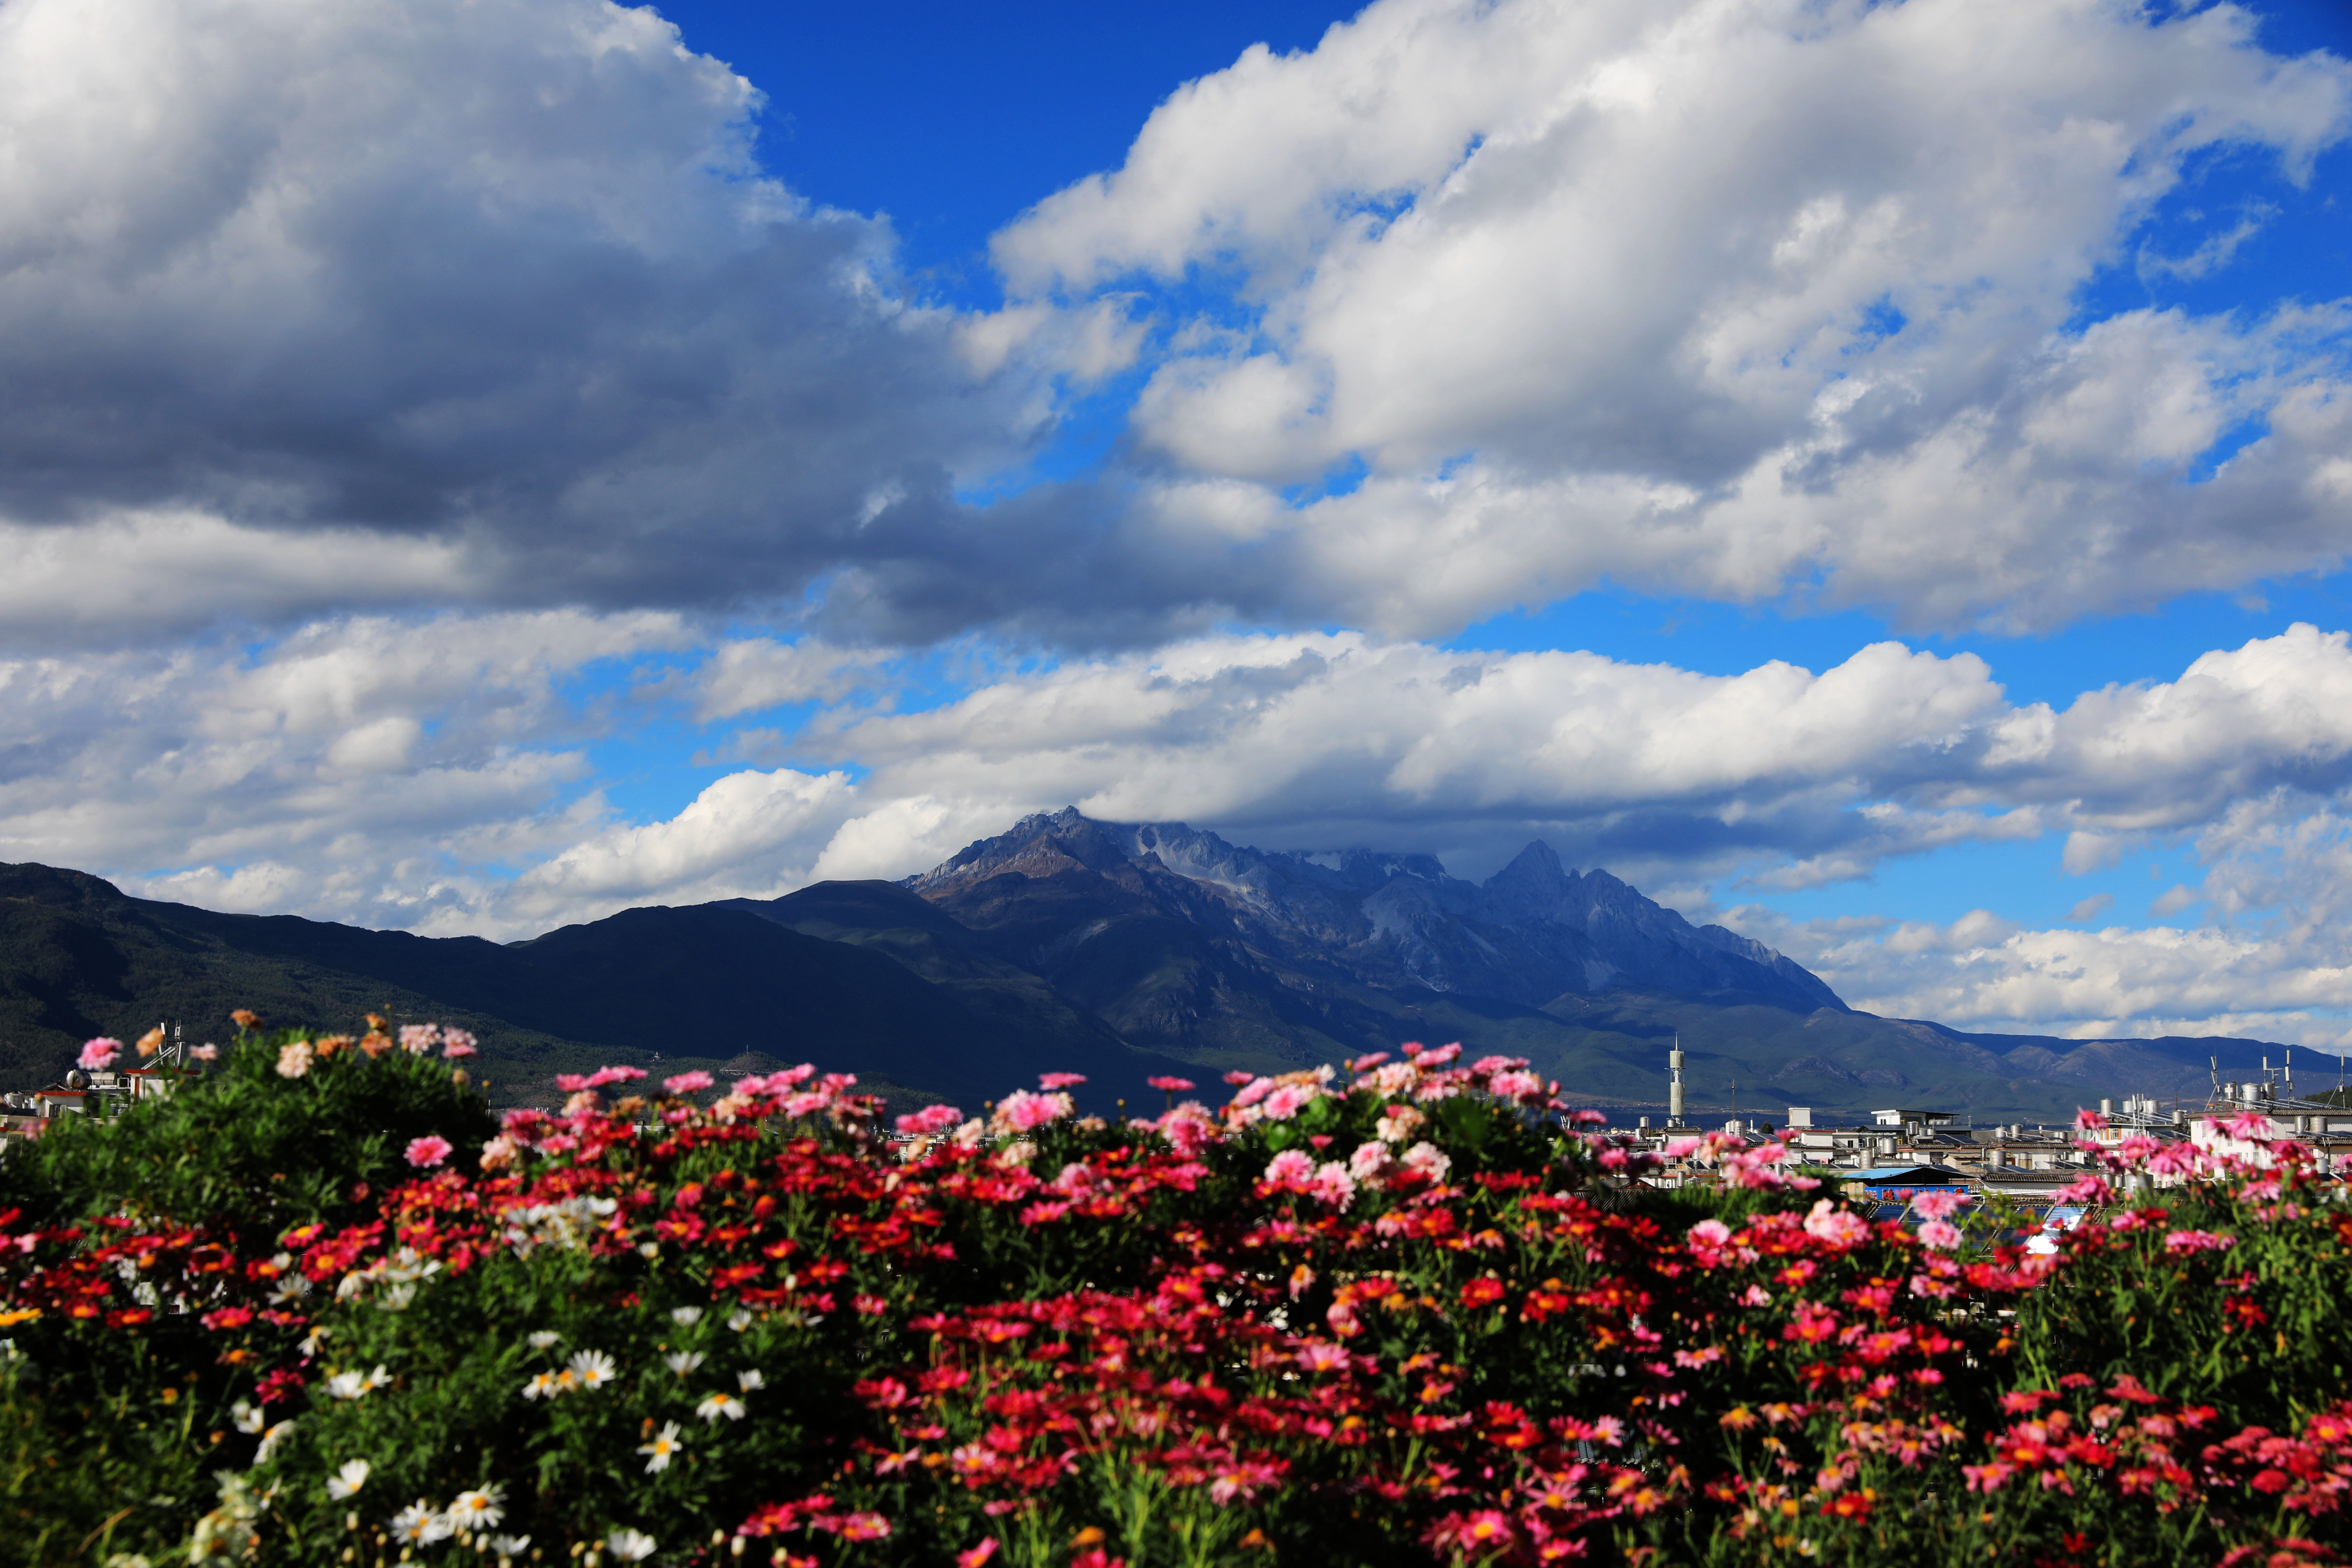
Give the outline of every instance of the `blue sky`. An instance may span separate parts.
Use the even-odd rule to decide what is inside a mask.
[[[1043,194],[1119,163],[1138,126],[1175,84],[1223,68],[1251,44],[1304,51],[1354,12],[1347,6],[1215,4],[1117,8],[1058,4],[987,10],[920,5],[843,7],[699,1],[664,7],[689,44],[731,63],[769,94],[759,136],[762,162],[814,201],[889,215],[904,242],[904,262],[929,288],[961,303],[1000,305],[1002,283],[986,261],[989,237]],[[2300,187],[2270,159],[2230,148],[2209,157],[2147,216],[2137,238],[2193,250],[2215,213],[2265,212],[2231,267],[2196,279],[2151,272],[2118,259],[2078,290],[2078,323],[2147,306],[2208,311],[2258,310],[2281,298],[2331,299],[2352,274],[2352,147],[2335,148]],[[2185,595],[2136,612],[2089,618],[2035,636],[1909,633],[1917,646],[1983,657],[2015,700],[2064,704],[2088,687],[2168,679],[2200,652],[2275,635],[2299,619],[2332,628],[2352,626],[2342,577],[2308,575]],[[1806,614],[1799,605],[1742,605],[1603,589],[1482,620],[1443,641],[1463,649],[1578,648],[1727,676],[1775,658],[1822,670],[1867,642],[1907,634],[1871,610]],[[2053,922],[2100,892],[2116,900],[2105,920],[2150,925],[2147,904],[2194,871],[2179,845],[2160,845],[2090,878],[2064,874],[2054,842],[1964,848],[1885,865],[1859,902],[1942,923],[1990,905],[2021,920]],[[2352,7],[2307,0],[2262,7],[2262,40],[2283,54],[2326,48],[2352,57]],[[656,765],[615,797],[642,813],[672,811],[699,781],[674,765],[695,732],[682,726],[651,747],[640,739],[613,751]],[[1125,403],[1109,397],[1108,408],[1037,459],[1047,471],[1084,470],[1117,430]],[[1851,911],[1859,890],[1850,886],[1764,900],[1801,918]],[[955,689],[940,684],[901,702],[940,700]]]
[[[915,870],[1030,808],[1185,818],[1268,847],[1430,848],[1480,874],[1531,836],[1782,947],[1867,1006],[1963,1023],[2089,1033],[2200,1028],[2352,1043],[2352,957],[2333,934],[2352,891],[2352,619],[2341,572],[2352,515],[2352,12],[2330,3],[2134,7],[2118,0],[1763,0],[1743,8],[1619,0],[1093,7],[684,4],[633,13],[595,0],[236,1],[199,18],[153,0],[6,0],[0,68],[70,89],[0,106],[0,139],[55,151],[1,179],[0,528],[24,568],[0,593],[0,857],[84,866],[159,897],[413,929],[513,936],[614,910]]]

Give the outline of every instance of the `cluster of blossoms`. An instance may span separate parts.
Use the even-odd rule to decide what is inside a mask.
[[[443,1058],[462,1058],[478,1054],[474,1036],[463,1029],[429,1024],[399,1026],[396,1035],[386,1033],[384,1022],[372,1014],[370,1029],[362,1036],[332,1035],[287,1040],[278,1047],[275,1069],[281,1078],[299,1079],[307,1075],[316,1064],[330,1060],[341,1052],[355,1049],[373,1058],[396,1049],[416,1057],[438,1053]]]
[[[1880,1220],[1792,1170],[1787,1149],[1716,1133],[1665,1151],[1707,1178],[1669,1194],[1637,1182],[1654,1159],[1512,1058],[1412,1047],[1310,1072],[1242,1076],[1214,1108],[1170,1078],[1160,1116],[1112,1122],[1081,1113],[1076,1075],[1049,1074],[974,1119],[941,1105],[891,1115],[851,1077],[804,1066],[716,1087],[699,1072],[606,1100],[646,1075],[630,1067],[562,1078],[562,1110],[511,1110],[493,1132],[410,1139],[393,1176],[246,1253],[203,1215],[181,1223],[0,1215],[0,1325],[193,1344],[228,1415],[214,1453],[240,1458],[238,1548],[297,1562],[320,1540],[365,1556],[460,1548],[609,1561],[1171,1564],[1257,1560],[1489,1563],[1882,1557],[1890,1539],[1929,1541],[1949,1560],[2087,1562],[2069,1541],[2101,1541],[2114,1561],[2215,1560],[2243,1546],[2326,1563],[2346,1544],[2352,1407],[2336,1402],[2352,1221],[2299,1144],[2241,1147],[2252,1127],[2222,1125],[2190,1155],[2110,1145],[2072,1195],[2094,1213],[2053,1242],[2019,1217],[1944,1192]],[[237,1048],[308,1051],[305,1075],[367,1066],[310,1039]]]

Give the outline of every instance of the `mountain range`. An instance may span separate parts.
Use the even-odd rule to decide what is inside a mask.
[[[1784,954],[1718,926],[1695,926],[1603,870],[1574,871],[1538,842],[1481,884],[1452,877],[1428,855],[1262,852],[1181,825],[1100,823],[1072,810],[1030,817],[906,881],[824,881],[781,898],[637,909],[513,943],[372,931],[292,917],[226,914],[128,896],[94,876],[35,865],[0,866],[0,1089],[49,1080],[89,1034],[133,1035],[169,1016],[211,1035],[242,1005],[277,1023],[349,1030],[367,1011],[472,1028],[495,1100],[547,1099],[551,1074],[617,1058],[660,1068],[746,1071],[802,1058],[856,1072],[901,1102],[946,1098],[971,1109],[1050,1069],[1086,1072],[1090,1109],[1158,1101],[1145,1078],[1290,1069],[1418,1039],[1529,1058],[1577,1100],[1632,1110],[1664,1106],[1666,1048],[1681,1037],[1695,1113],[1810,1105],[1832,1117],[1897,1104],[1947,1108],[1983,1121],[2057,1119],[2104,1095],[2204,1099],[2213,1061],[2226,1078],[2286,1047],[2231,1039],[2087,1040],[1978,1034],[1858,1012]]]

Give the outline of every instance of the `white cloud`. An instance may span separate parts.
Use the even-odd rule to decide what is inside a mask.
[[[711,784],[674,817],[653,824],[610,827],[527,871],[495,899],[496,917],[509,926],[591,918],[645,903],[695,903],[738,896],[773,897],[808,882],[815,858],[845,816],[856,793],[845,774],[835,771],[818,776],[781,770],[731,773]]]
[[[425,931],[516,937],[639,904],[779,894],[819,878],[903,877],[1027,812],[1071,804],[1109,819],[1185,819],[1265,847],[1427,848],[1479,875],[1532,837],[1784,948],[1865,1008],[1971,1026],[2102,1034],[2243,1026],[2318,1041],[2352,1029],[2312,1016],[2352,1004],[2352,637],[2304,627],[2196,659],[2177,681],[2091,691],[2062,710],[2010,704],[1982,661],[1875,644],[1820,674],[1777,663],[1724,677],[1575,654],[1457,652],[1349,634],[1216,636],[1141,654],[987,674],[960,700],[910,714],[841,700],[775,751],[800,760],[722,774],[673,815],[623,821],[607,806],[581,746],[625,719],[571,692],[593,662],[709,647],[698,668],[618,699],[741,713],[894,659],[761,637],[712,645],[671,616],[550,613],[321,624],[254,657],[115,652],[0,665],[0,855],[113,872],[133,891],[226,908],[305,913]],[[1984,910],[1949,926],[1867,919],[1792,925],[1765,909],[1699,910],[1721,879],[1787,889],[1865,876],[1891,856],[2063,833],[2121,852],[2155,838],[2192,841],[2204,870],[2156,900],[2158,921],[2203,904],[2200,927],[2036,931]],[[2104,894],[2075,907],[2078,925],[2105,912]]]
[[[609,617],[560,611],[412,620],[367,618],[309,626],[251,656],[217,648],[79,654],[0,661],[0,856],[115,874],[131,891],[219,906],[405,927],[440,910],[478,908],[499,864],[537,860],[576,842],[605,815],[579,742],[600,729],[561,689],[586,663],[697,642],[675,616],[641,613]]]
[[[1165,584],[1255,616],[1285,615],[1424,636],[1609,581],[1745,601],[1790,592],[1888,607],[1906,624],[2049,627],[2094,610],[2339,562],[2352,535],[2344,304],[2203,317],[2146,309],[2074,328],[2078,293],[2199,157],[2222,147],[2263,149],[2293,177],[2352,129],[2352,65],[2326,56],[2281,60],[2254,47],[2251,16],[2224,5],[2155,22],[2115,0],[1910,0],[1906,3],[1383,0],[1302,55],[1257,51],[1174,94],[1143,127],[1122,168],[1061,191],[997,237],[994,254],[1016,291],[1091,310],[1100,292],[1193,282],[1255,330],[1194,331],[1175,295],[1134,434],[1172,467],[1127,521],[1130,531],[1247,538],[1224,572]],[[1347,495],[1286,508],[1277,489],[1360,459],[1369,475]],[[2207,482],[2183,482],[2224,431],[2252,416],[2269,428]],[[2206,267],[2221,267],[2241,237],[2221,214]]]
[[[895,286],[886,224],[810,206],[761,173],[751,153],[756,89],[715,60],[689,52],[658,15],[590,0],[14,0],[0,9],[0,549],[16,568],[0,586],[0,623],[18,643],[123,642],[229,617],[284,624],[331,606],[720,604],[798,592],[818,571],[876,548],[859,535],[868,497],[896,493],[915,519],[940,513],[954,464],[1001,464],[1020,435],[1020,400],[976,386],[948,314],[914,307]]]

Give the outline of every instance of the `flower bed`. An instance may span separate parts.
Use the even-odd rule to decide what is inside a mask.
[[[0,1404],[8,1487],[0,1556],[45,1563],[434,1561],[1037,1564],[1711,1563],[2329,1563],[2346,1550],[2352,1452],[2343,1307],[2352,1220],[2294,1144],[2262,1151],[2263,1163],[2126,1146],[2074,1194],[2097,1207],[2047,1256],[2020,1249],[2013,1217],[1926,1200],[1916,1227],[1868,1222],[1788,1171],[1781,1147],[1705,1140],[1719,1186],[1669,1194],[1629,1183],[1646,1161],[1510,1059],[1462,1063],[1452,1047],[1242,1085],[1221,1109],[1187,1100],[1147,1122],[1079,1117],[1061,1074],[968,1121],[940,1107],[888,1123],[849,1078],[795,1068],[709,1099],[701,1074],[651,1087],[623,1068],[569,1081],[566,1110],[488,1117],[428,1030],[353,1040],[242,1037],[207,1078],[109,1124],[63,1124],[0,1168]],[[2127,1199],[2123,1173],[2153,1159],[2183,1185]]]

